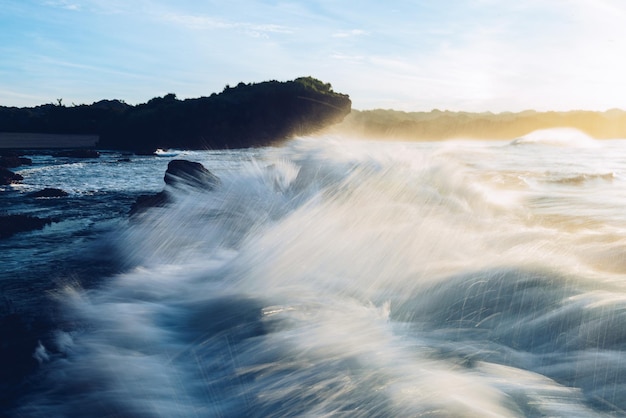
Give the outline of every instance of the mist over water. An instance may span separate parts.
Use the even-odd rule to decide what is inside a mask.
[[[23,399],[14,416],[255,416],[446,417],[559,416],[568,417],[621,416],[626,409],[626,257],[626,140],[596,142],[577,133],[568,144],[568,132],[558,131],[522,138],[513,142],[441,142],[427,143],[351,141],[336,137],[299,138],[281,147],[256,150],[188,152],[181,157],[200,162],[222,179],[215,191],[167,186],[176,200],[168,207],[154,208],[116,227],[113,242],[126,269],[123,273],[102,279],[96,287],[67,286],[56,293],[63,312],[52,346],[38,349],[41,385]],[[117,169],[129,171],[148,164],[160,179],[167,161],[145,159]],[[136,184],[119,180],[112,186],[134,188]]]

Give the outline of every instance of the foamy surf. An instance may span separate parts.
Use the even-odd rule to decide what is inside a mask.
[[[587,134],[580,130],[572,128],[567,128],[554,128],[537,130],[514,140],[510,143],[513,145],[522,145],[527,144],[546,145],[566,147],[593,147],[598,145],[597,141]]]
[[[626,296],[619,250],[626,242],[622,211],[614,208],[626,202],[623,192],[626,150],[621,142],[591,149],[592,154],[570,159],[560,167],[562,152],[546,150],[540,163],[530,154],[499,142],[451,148],[436,144],[356,142],[323,138],[302,138],[280,148],[269,148],[234,159],[235,150],[217,170],[222,185],[214,190],[177,190],[173,204],[150,210],[121,230],[118,245],[132,267],[89,291],[71,286],[58,293],[65,314],[54,347],[41,347],[42,387],[24,401],[16,416],[118,415],[123,416],[466,416],[470,417],[533,416],[613,416],[626,410],[623,392],[626,376],[624,318]],[[563,178],[588,170],[589,159],[602,162],[601,172],[617,173],[611,181],[520,182],[520,176],[535,180],[551,170]],[[192,154],[210,170],[216,158],[211,152]],[[592,199],[598,191],[607,195],[605,203]]]

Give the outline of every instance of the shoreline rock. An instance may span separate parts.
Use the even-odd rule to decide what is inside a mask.
[[[52,223],[52,219],[40,218],[28,215],[18,214],[11,215],[0,215],[0,239],[8,238],[18,233],[42,229],[47,225]]]
[[[208,190],[213,190],[221,184],[220,179],[203,166],[201,163],[178,159],[170,161],[164,176],[164,180],[166,188],[157,194],[140,195],[133,204],[129,212],[130,217],[154,207],[161,207],[171,202],[171,198],[167,190],[168,186],[176,188],[183,186]]]
[[[34,192],[28,194],[29,197],[38,198],[47,198],[64,197],[68,196],[68,193],[61,189],[55,188],[44,188],[44,189]]]
[[[165,184],[176,187],[182,183],[194,187],[199,187],[211,189],[215,188],[220,182],[219,178],[212,173],[200,163],[179,159],[169,161],[164,177]]]
[[[24,165],[32,165],[32,161],[30,158],[22,157],[18,155],[2,155],[0,158],[0,167],[11,168],[15,168]]]
[[[33,355],[38,344],[38,331],[20,315],[7,309],[9,312],[0,314],[0,349],[0,408],[11,406],[22,389],[22,380],[36,370],[38,364]],[[5,304],[9,305],[9,302],[5,300]]]
[[[170,198],[165,191],[158,192],[160,193],[152,194],[140,195],[132,205],[129,212],[130,216],[143,212],[151,208],[157,207],[161,207],[165,205],[170,202]]]
[[[93,149],[71,149],[73,150],[68,150],[57,152],[56,151],[53,155],[56,157],[85,158],[100,158],[100,153]]]
[[[8,169],[3,167],[0,167],[0,185],[8,185],[18,183],[24,179],[20,174],[15,173]]]

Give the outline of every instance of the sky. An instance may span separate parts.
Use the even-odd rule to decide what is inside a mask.
[[[130,104],[143,103],[154,97],[174,92],[180,99],[206,96],[240,82],[285,81],[309,75],[331,84],[336,91],[350,95],[355,110],[383,108],[408,111],[451,110],[455,111],[590,110],[626,109],[626,0],[333,0],[3,0],[0,9],[0,106],[34,106],[47,103],[89,104],[102,99],[121,99]]]

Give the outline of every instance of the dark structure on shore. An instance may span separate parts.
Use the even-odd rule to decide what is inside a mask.
[[[227,87],[219,94],[194,99],[178,100],[175,94],[168,94],[151,100],[144,104],[132,106],[117,100],[103,100],[93,104],[67,107],[60,104],[51,104],[30,108],[0,107],[0,132],[8,132],[86,135],[99,135],[98,148],[128,150],[138,152],[152,152],[158,148],[211,149],[238,148],[269,145],[297,135],[310,134],[328,125],[339,122],[351,111],[351,102],[348,96],[333,91],[331,85],[310,77],[302,77],[292,81],[285,82],[271,81],[254,84],[239,83],[236,87]]]

